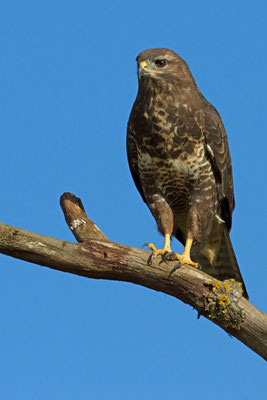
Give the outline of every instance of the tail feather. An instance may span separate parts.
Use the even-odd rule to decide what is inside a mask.
[[[236,258],[229,234],[225,226],[223,224],[222,228],[221,237],[219,248],[217,253],[213,260],[209,261],[207,257],[202,254],[197,255],[196,260],[201,266],[203,271],[208,274],[221,281],[232,278],[237,281],[242,283],[243,293],[244,297],[248,299],[248,295],[245,284],[242,277]],[[205,254],[205,248],[204,251]]]

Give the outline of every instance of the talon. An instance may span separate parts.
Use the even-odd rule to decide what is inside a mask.
[[[153,243],[146,242],[148,243],[143,244],[142,248],[147,247],[151,250],[152,250],[152,254],[149,257],[147,261],[148,266],[149,265],[152,265],[152,262],[155,257],[159,255],[162,256],[162,261],[159,263],[167,261],[170,258],[168,258],[172,253],[171,254],[170,239],[170,234],[166,233],[168,234],[165,234],[165,238],[164,245],[163,249],[157,249]]]
[[[170,278],[173,273],[182,266],[181,262],[179,261],[172,269],[170,272],[168,277]]]
[[[157,256],[153,253],[152,252],[148,258],[147,263],[147,265],[151,266],[152,264],[153,259]]]
[[[179,260],[179,261],[181,265],[181,266],[185,264],[192,266],[195,268],[199,268],[199,264],[192,261],[191,258],[184,254],[179,254],[175,253],[177,260]]]
[[[157,250],[154,244],[152,243],[145,243],[142,247],[146,246],[147,247],[151,250],[156,254],[160,254],[157,252],[161,252],[161,250]]]
[[[160,264],[164,262],[166,262],[170,260],[170,255],[171,257],[172,253],[168,251],[167,251],[163,254],[162,259],[159,263]]]
[[[144,247],[148,247],[149,245],[149,243],[147,242],[142,245],[142,250]]]
[[[178,253],[172,252],[169,254],[168,261],[173,261],[177,260],[177,256],[175,255]]]

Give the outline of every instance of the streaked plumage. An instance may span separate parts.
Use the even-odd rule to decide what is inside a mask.
[[[150,49],[142,52],[137,58],[139,73],[139,90],[128,122],[127,143],[127,151],[130,169],[135,183],[143,199],[148,206],[156,221],[160,232],[164,235],[175,236],[184,246],[190,238],[189,250],[192,260],[200,264],[205,272],[221,280],[232,278],[243,283],[244,294],[247,294],[234,253],[229,235],[232,222],[232,214],[235,205],[234,200],[231,160],[226,132],[218,112],[204,97],[199,90],[185,61],[170,49]]]

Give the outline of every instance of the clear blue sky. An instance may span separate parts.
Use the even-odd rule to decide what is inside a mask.
[[[65,240],[75,241],[65,223],[59,204],[59,196],[67,190],[82,198],[88,214],[111,240],[138,247],[148,240],[162,246],[162,239],[158,233],[154,221],[135,188],[128,169],[125,147],[126,124],[137,89],[135,56],[142,50],[151,47],[168,47],[179,53],[188,63],[201,91],[219,110],[228,133],[233,163],[236,200],[237,205],[233,221],[232,240],[252,303],[266,312],[266,126],[266,58],[267,50],[266,31],[267,5],[266,1],[162,1],[156,0],[136,1],[28,0],[2,0],[0,6],[0,41],[1,217],[1,222]],[[0,333],[0,400],[145,399],[226,399],[256,400],[265,398],[267,387],[265,363],[260,357],[204,318],[197,320],[195,310],[171,297],[128,283],[91,280],[51,270],[0,255],[1,328]]]

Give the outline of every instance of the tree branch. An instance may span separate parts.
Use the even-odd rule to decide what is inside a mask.
[[[0,252],[7,255],[54,269],[96,279],[105,279],[132,282],[173,296],[194,307],[199,313],[212,321],[227,332],[241,341],[267,361],[267,315],[256,308],[243,297],[238,283],[231,281],[220,282],[200,271],[187,265],[183,266],[173,273],[174,261],[159,265],[156,261],[152,267],[147,265],[148,252],[143,250],[111,242],[88,217],[85,212],[81,200],[68,192],[61,196],[60,203],[64,213],[67,224],[79,243],[71,243],[31,232],[0,223]]]

